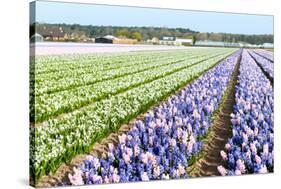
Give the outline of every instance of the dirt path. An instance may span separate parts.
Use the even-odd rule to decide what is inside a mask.
[[[201,156],[193,165],[188,168],[188,172],[191,177],[214,176],[218,176],[220,175],[217,170],[217,166],[225,164],[222,159],[220,155],[220,151],[224,149],[224,147],[228,140],[232,135],[230,116],[233,110],[233,106],[235,103],[235,88],[237,81],[237,76],[239,75],[239,71],[241,55],[237,63],[230,82],[220,108],[212,125],[210,132],[204,142],[204,145]]]

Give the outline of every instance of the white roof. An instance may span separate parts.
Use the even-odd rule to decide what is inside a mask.
[[[106,36],[103,37],[109,39],[114,40],[119,39],[114,36],[110,35],[106,35]]]
[[[31,37],[43,37],[43,36],[37,33],[36,33]]]

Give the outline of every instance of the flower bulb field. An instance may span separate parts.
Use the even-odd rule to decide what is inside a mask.
[[[38,55],[31,57],[30,74],[30,164],[31,182],[40,187],[128,182],[186,178],[221,175],[236,175],[274,172],[274,125],[273,113],[274,107],[273,98],[274,64],[273,53],[268,50],[208,47],[199,48],[188,48],[110,52],[79,54]]]

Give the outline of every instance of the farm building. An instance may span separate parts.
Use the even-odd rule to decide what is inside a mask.
[[[172,36],[163,36],[161,39],[161,40],[166,41],[175,41],[176,39],[176,37]]]
[[[155,37],[153,37],[151,41],[151,42],[156,44],[159,43],[159,39]]]
[[[193,45],[193,39],[192,38],[188,39],[186,39],[176,38],[176,43],[178,43],[179,45],[190,46],[188,45]]]
[[[159,44],[162,45],[177,45],[175,39],[176,41],[176,37],[172,36],[165,36],[161,37],[161,39],[159,40]]]
[[[156,37],[151,38],[153,39],[149,39],[148,38],[147,43],[157,45],[159,44],[159,39]]]
[[[95,43],[113,43],[113,41],[117,39],[116,37],[109,35],[107,35],[107,36],[95,38]]]
[[[37,33],[35,33],[35,34],[31,36],[30,41],[30,42],[34,43],[35,42],[43,42],[44,41],[43,36]]]
[[[274,47],[273,43],[265,43],[261,46],[264,48],[274,48]]]
[[[149,42],[154,44],[167,45],[182,46],[182,45],[186,46],[193,45],[193,39],[177,38],[178,37],[168,36],[164,36],[160,39],[162,40],[153,40],[154,38],[153,39],[148,41]]]

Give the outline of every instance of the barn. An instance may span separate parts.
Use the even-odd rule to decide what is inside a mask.
[[[115,43],[113,42],[119,38],[114,37],[116,36],[109,35],[105,35],[107,36],[95,38],[95,43]]]

